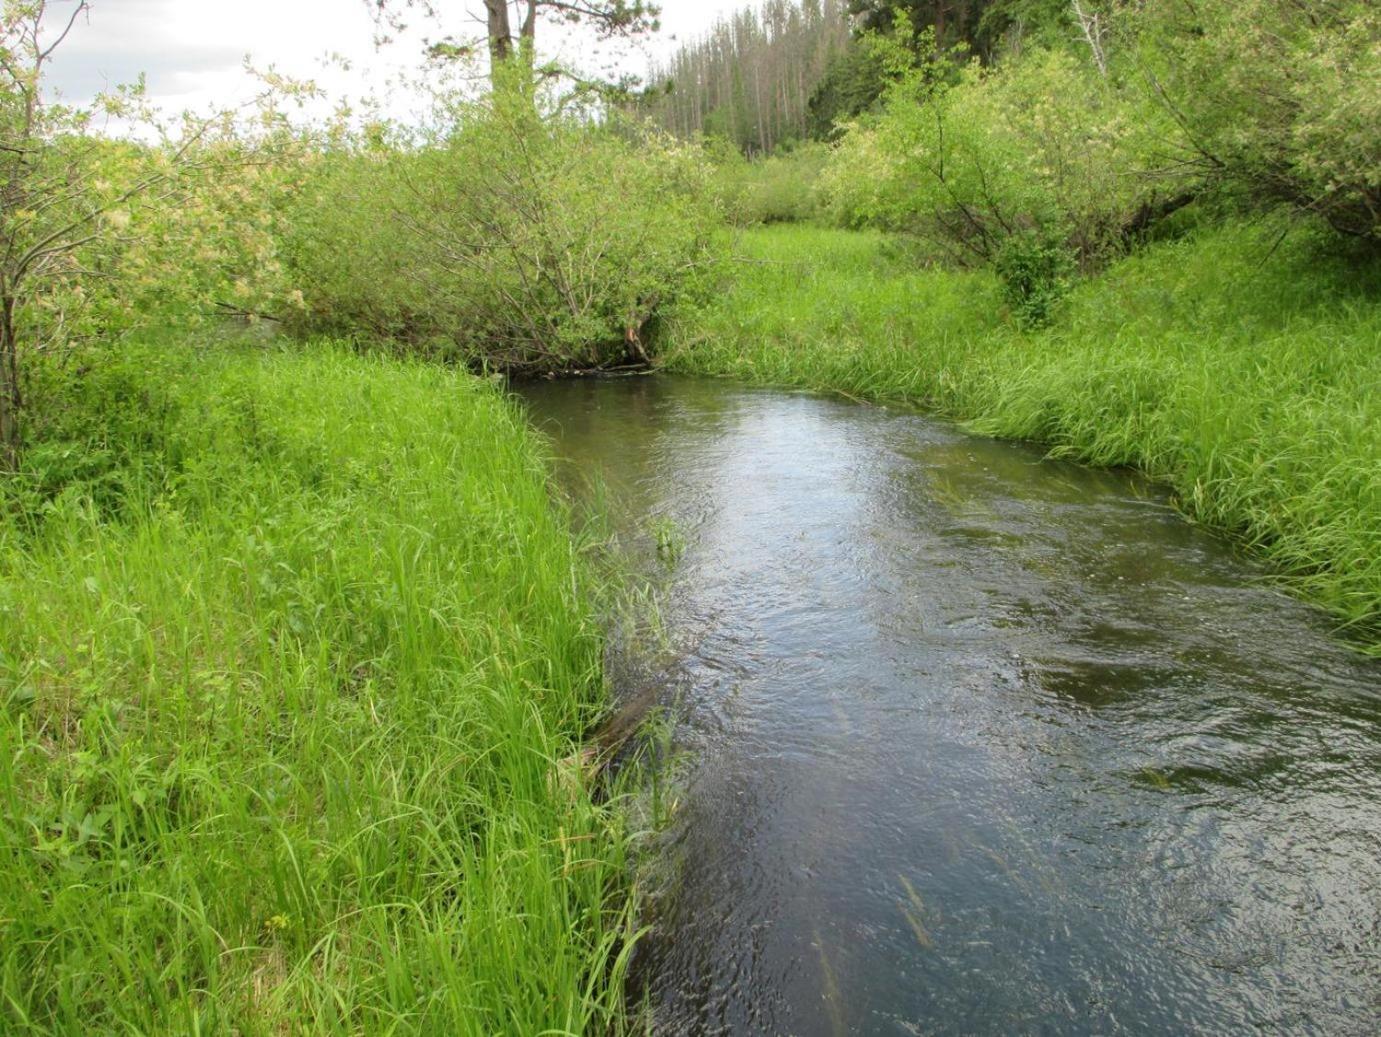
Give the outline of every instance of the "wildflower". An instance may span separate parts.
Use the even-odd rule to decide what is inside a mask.
[[[272,934],[284,931],[291,926],[292,921],[290,917],[283,914],[277,914],[267,919],[264,923],[264,928],[268,933]]]

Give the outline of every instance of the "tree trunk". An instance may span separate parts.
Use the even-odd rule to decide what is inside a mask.
[[[17,337],[15,333],[13,299],[6,298],[0,301],[0,472],[15,472],[18,467],[21,446],[20,431],[20,415],[22,403],[17,352]]]
[[[487,15],[487,24],[488,38],[491,57],[491,74],[497,74],[498,66],[512,55],[513,41],[509,15],[508,0],[485,0]]]

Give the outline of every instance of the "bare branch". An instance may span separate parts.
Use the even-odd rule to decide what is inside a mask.
[[[79,0],[69,19],[56,40],[46,48],[37,51],[37,61],[39,65],[45,62],[67,38],[81,15],[89,12],[90,6],[88,0]],[[41,6],[41,11],[46,10],[46,0]],[[35,44],[37,49],[37,35],[35,35]]]

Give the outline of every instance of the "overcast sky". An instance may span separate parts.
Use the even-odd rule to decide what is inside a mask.
[[[376,30],[363,0],[91,0],[91,14],[80,22],[53,61],[49,83],[71,101],[84,101],[104,88],[146,75],[150,96],[172,110],[226,106],[254,93],[241,67],[249,54],[258,68],[271,65],[287,76],[315,79],[333,95],[355,98],[371,93],[381,94],[397,72],[414,70],[420,62],[423,36],[472,35],[483,28],[467,18],[467,12],[482,11],[480,0],[441,0],[455,9],[455,16],[442,27],[417,25],[414,34],[380,50],[374,46]],[[754,0],[663,0],[663,32],[658,39],[614,55],[621,67],[642,75],[650,55],[670,51],[676,38],[694,37],[707,29],[721,13],[750,4]],[[559,48],[566,59],[587,57],[588,42],[569,39],[560,47],[561,29],[551,24],[543,41],[545,50]],[[322,58],[331,52],[350,60],[350,71],[323,68]],[[70,11],[77,0],[49,0],[55,18]]]

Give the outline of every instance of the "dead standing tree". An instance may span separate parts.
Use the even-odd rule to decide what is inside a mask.
[[[1072,4],[1074,19],[1085,41],[1089,47],[1095,64],[1101,76],[1107,79],[1108,73],[1107,46],[1108,22],[1103,13],[1092,7],[1086,8],[1080,0],[1072,0]]]

